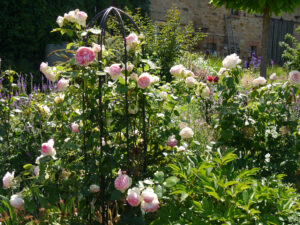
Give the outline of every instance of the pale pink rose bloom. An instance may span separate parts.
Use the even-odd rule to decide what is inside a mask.
[[[40,71],[44,73],[47,69],[48,71],[49,65],[48,67],[48,63],[42,62],[40,65]]]
[[[106,67],[104,70],[104,72],[108,73],[111,77],[113,80],[117,80],[121,74],[122,68],[121,70],[121,65],[119,64],[113,64],[109,67]]]
[[[124,192],[131,186],[132,182],[132,180],[128,175],[124,174],[123,175],[119,175],[115,180],[114,184],[115,188],[123,193]]]
[[[36,166],[34,169],[34,173],[36,177],[39,177],[39,173],[40,171],[39,166]]]
[[[134,66],[133,64],[129,63],[127,63],[127,70],[129,73],[133,70]],[[123,66],[122,70],[125,71],[125,66]]]
[[[140,43],[138,39],[138,36],[134,33],[132,33],[124,39],[126,39],[126,42],[128,50],[134,47],[138,44]]]
[[[48,155],[52,156],[53,159],[55,159],[56,151],[54,148],[54,141],[55,140],[51,139],[47,142],[42,144],[41,149],[42,156],[44,156]]]
[[[149,187],[144,190],[143,191],[141,195],[141,196],[144,202],[145,201],[146,203],[150,203],[154,200],[157,199],[157,195],[155,194],[153,189],[150,187]]]
[[[22,197],[16,194],[12,195],[10,199],[10,203],[13,207],[17,209],[21,209],[23,206],[25,202],[24,201]]]
[[[153,212],[157,211],[159,207],[159,203],[158,199],[154,199],[152,202],[148,203],[144,201],[141,204],[141,208],[144,212],[148,213],[149,212]]]
[[[91,62],[95,60],[96,56],[95,57],[95,53],[91,48],[87,47],[80,47],[77,51],[75,57],[77,63],[82,66],[86,66],[90,64]]]
[[[68,21],[72,22],[76,22],[76,15],[79,11],[78,9],[76,10],[69,11],[69,12],[64,14],[64,19],[66,19]]]
[[[180,77],[182,76],[185,69],[185,68],[184,66],[180,64],[181,65],[176,65],[171,68],[170,71],[171,74],[176,77]]]
[[[187,77],[185,81],[186,85],[189,87],[190,87],[196,84],[196,82],[197,82],[195,78],[191,77]]]
[[[296,84],[300,83],[300,72],[298,71],[291,71],[289,74],[289,81]]]
[[[79,125],[76,123],[74,121],[71,125],[71,128],[74,133],[78,133],[79,131]]]
[[[67,88],[69,84],[69,80],[67,80],[63,78],[62,78],[58,81],[57,86],[57,87],[59,91],[63,91],[67,89],[65,88]]]
[[[128,190],[127,195],[127,200],[130,205],[134,207],[137,207],[139,205],[140,201],[140,192],[139,188],[135,187],[133,188]]]
[[[188,127],[186,127],[182,129],[179,134],[180,135],[182,139],[188,139],[193,137],[194,133],[192,129]]]
[[[10,173],[11,172],[7,172],[3,178],[2,180],[3,182],[3,188],[6,189],[10,188],[13,184],[14,174],[14,172]]]
[[[91,185],[90,186],[90,192],[92,193],[96,193],[100,191],[100,187],[98,185],[94,184],[93,184]]]
[[[185,69],[183,71],[184,76],[187,77],[194,77],[195,76],[193,72],[189,70]]]
[[[64,18],[65,17],[59,16],[58,16],[56,21],[60,28],[61,27],[63,26]]]
[[[78,11],[80,12],[77,12],[76,17],[76,21],[79,25],[84,26],[86,25],[86,21],[87,17],[88,17],[86,13],[82,11]]]
[[[148,87],[151,83],[151,75],[148,73],[142,73],[137,82],[138,83],[138,87],[142,89],[144,89]]]
[[[175,137],[175,135],[171,135],[173,136],[169,136],[167,141],[166,144],[171,147],[173,147],[177,145],[177,141]]]
[[[162,99],[167,99],[168,93],[164,91],[161,91],[159,94]]]
[[[102,47],[98,44],[94,43],[92,45],[92,50],[96,53],[100,52],[101,50],[104,51],[105,51],[105,47],[103,44]]]
[[[268,81],[263,77],[259,77],[255,79],[252,81],[253,86],[257,87],[258,86],[263,85]]]

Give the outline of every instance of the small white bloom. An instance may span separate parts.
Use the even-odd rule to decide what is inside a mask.
[[[14,174],[14,172],[10,173],[11,172],[7,172],[3,178],[2,180],[3,182],[3,188],[6,189],[10,188],[13,184]]]
[[[23,206],[25,202],[24,201],[22,197],[16,194],[12,195],[10,199],[10,203],[13,207],[17,209],[21,209]]]
[[[58,16],[56,21],[60,28],[61,27],[63,26],[64,18],[65,17],[59,16]]]
[[[241,63],[241,59],[239,57],[236,53],[229,55],[225,57],[225,58],[222,62],[223,66],[228,69],[231,69],[235,67],[239,64]]]
[[[56,104],[58,104],[64,101],[64,96],[66,95],[62,94],[59,94],[59,96],[56,96],[54,100]]]
[[[268,152],[265,156],[265,162],[268,163],[270,162],[270,158],[271,156]]]
[[[191,77],[187,77],[185,81],[186,85],[189,87],[191,87],[197,83],[196,79],[194,77],[190,76]]]
[[[90,186],[90,192],[92,193],[96,193],[100,191],[100,187],[98,185],[94,184],[93,184],[91,185]]]
[[[253,86],[257,87],[258,86],[263,85],[268,81],[263,77],[259,77],[255,79],[252,81]]]
[[[179,134],[180,135],[182,139],[188,139],[193,137],[194,133],[192,129],[188,127],[186,127],[182,129]]]
[[[277,80],[278,79],[276,75],[276,73],[272,73],[269,78],[270,78],[271,81]]]

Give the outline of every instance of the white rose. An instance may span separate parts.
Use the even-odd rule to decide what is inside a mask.
[[[168,93],[164,91],[161,91],[159,94],[162,99],[167,99]]]
[[[192,129],[188,127],[186,127],[182,129],[179,134],[180,135],[182,139],[188,139],[193,137],[194,133]]]
[[[263,77],[259,77],[255,79],[252,81],[253,86],[257,87],[258,86],[263,85],[268,81]]]
[[[190,87],[196,84],[197,81],[196,80],[194,77],[187,77],[185,81],[186,85],[189,87]]]
[[[10,173],[11,172],[7,172],[3,178],[2,180],[3,182],[3,188],[6,189],[10,188],[13,184],[14,174],[14,172]]]
[[[277,80],[277,78],[276,73],[272,73],[269,78],[270,78],[271,81]]]
[[[94,184],[93,184],[91,185],[90,186],[90,192],[92,193],[96,193],[100,191],[100,187],[98,185]]]
[[[64,18],[65,17],[59,16],[58,16],[56,21],[60,28],[61,27],[63,26]]]
[[[160,80],[161,79],[157,76],[151,76],[151,84],[158,83]]]
[[[185,68],[184,66],[180,64],[181,65],[177,65],[173,66],[170,70],[170,73],[174,76],[178,78],[182,77],[184,72]]]
[[[58,104],[64,101],[64,96],[66,95],[62,94],[59,94],[59,96],[56,96],[54,100],[56,104]]]
[[[38,107],[40,108],[39,109],[41,113],[42,114],[46,115],[50,113],[50,110],[48,106],[42,105]]]
[[[201,93],[201,97],[204,98],[208,98],[210,95],[210,90],[208,86],[206,84],[202,89]]]
[[[289,74],[289,81],[296,84],[300,83],[300,72],[298,71],[291,71]]]
[[[96,53],[100,52],[101,50],[104,51],[105,51],[105,47],[103,44],[102,47],[98,44],[94,43],[92,45],[92,50]]]
[[[225,58],[222,62],[222,63],[225,68],[230,69],[234,68],[236,66],[241,63],[241,59],[239,57],[236,53],[229,55],[225,57]]]
[[[76,17],[76,21],[79,25],[84,26],[86,25],[86,21],[87,17],[88,17],[86,13],[82,11],[78,11],[80,12],[77,12]]]
[[[24,203],[24,201],[22,197],[16,194],[14,195],[12,195],[10,199],[10,203],[14,208],[19,209],[23,207]]]

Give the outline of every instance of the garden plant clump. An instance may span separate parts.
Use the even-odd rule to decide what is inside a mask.
[[[57,18],[58,27],[53,31],[76,38],[66,46],[73,56],[54,66],[49,66],[47,62],[41,62],[40,70],[47,81],[42,91],[32,87],[29,96],[16,72],[9,70],[1,72],[0,83],[0,158],[3,187],[0,191],[0,221],[4,224],[104,224],[106,219],[109,224],[152,225],[197,224],[296,224],[300,221],[300,196],[296,189],[299,179],[300,126],[299,121],[300,72],[294,67],[288,71],[288,77],[284,79],[257,77],[255,71],[242,69],[242,61],[236,53],[222,59],[222,68],[212,66],[199,54],[188,52],[191,43],[187,44],[175,38],[182,36],[174,30],[169,40],[166,34],[170,28],[177,29],[179,14],[174,8],[177,17],[173,20],[169,16],[167,24],[160,28],[162,32],[158,39],[150,34],[155,30],[138,15],[133,16],[135,22],[146,30],[139,34],[129,25],[125,26],[126,37],[121,33],[115,17],[108,17],[105,41],[99,44],[99,38],[104,30],[96,26],[86,26],[87,14],[79,10],[73,10]],[[167,40],[162,48],[158,49],[157,43],[163,43],[163,37]],[[182,32],[190,33],[192,28],[188,25]]]

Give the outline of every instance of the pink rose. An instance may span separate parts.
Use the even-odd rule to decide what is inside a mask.
[[[91,63],[91,62],[95,60],[95,53],[91,48],[87,47],[80,47],[77,51],[75,57],[76,61],[79,65],[86,66]]]
[[[185,69],[185,68],[184,66],[180,64],[181,65],[177,65],[173,66],[170,70],[170,73],[174,76],[180,78],[182,76]]]
[[[58,81],[57,86],[57,87],[59,91],[63,91],[67,89],[65,88],[67,88],[69,84],[69,80],[67,80],[63,78],[62,78]]]
[[[113,64],[109,67],[106,67],[104,71],[108,73],[111,77],[113,80],[117,80],[121,74],[122,68],[121,70],[120,64]]]
[[[84,26],[86,25],[86,21],[87,17],[88,17],[86,13],[82,11],[78,11],[80,12],[77,12],[76,17],[76,21],[79,25]]]
[[[143,199],[143,201],[147,202],[145,203],[150,203],[154,200],[157,199],[157,195],[155,194],[153,189],[149,187],[147,188],[143,191],[141,195]]]
[[[173,136],[168,137],[168,139],[166,143],[168,146],[173,147],[177,145],[177,141],[175,137],[175,135],[171,135]]]
[[[141,204],[141,208],[144,212],[148,213],[149,212],[153,212],[157,211],[159,207],[159,203],[158,199],[154,199],[152,202],[148,203],[144,201]]]
[[[151,83],[151,75],[150,77],[149,73],[142,73],[137,82],[138,83],[138,87],[142,89],[144,89],[150,85]]]
[[[7,172],[3,178],[2,180],[3,182],[3,188],[6,189],[10,188],[13,184],[14,174],[14,172],[10,173],[11,172]]]
[[[140,201],[140,192],[139,188],[135,187],[136,188],[129,189],[127,193],[127,200],[130,205],[134,207],[137,207],[139,205]]]
[[[126,190],[131,186],[132,182],[132,180],[128,175],[124,174],[125,175],[119,175],[115,180],[114,184],[115,188],[123,193]]]
[[[74,123],[71,124],[71,128],[74,133],[78,133],[79,131],[79,125],[78,124],[74,122]]]
[[[23,208],[24,203],[25,203],[23,198],[20,196],[16,194],[12,195],[10,199],[10,203],[14,208],[19,209]]]
[[[47,142],[42,144],[41,149],[42,156],[43,155],[50,155],[52,156],[56,154],[56,152],[54,148],[54,141],[55,140],[51,139]]]
[[[134,33],[132,33],[124,39],[126,39],[126,42],[128,49],[135,47],[138,43],[139,44],[138,36]]]
[[[289,81],[296,84],[300,83],[300,72],[298,71],[291,71],[289,74]]]
[[[138,81],[138,75],[136,73],[132,73],[130,77],[132,79],[135,81]]]

